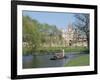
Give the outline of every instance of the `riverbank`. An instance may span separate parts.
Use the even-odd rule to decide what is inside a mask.
[[[71,66],[85,66],[89,65],[89,61],[90,63],[89,59],[89,55],[87,54],[88,55],[79,56],[81,57],[76,57],[76,58],[71,60],[66,64],[65,65],[66,67]]]
[[[28,51],[24,49],[23,54],[24,55],[37,54],[49,54],[53,53],[62,52],[63,48],[65,53],[66,51],[66,53],[69,52],[82,52],[89,53],[89,52],[88,48],[84,47],[50,47],[48,48],[39,48],[33,52],[29,51]]]

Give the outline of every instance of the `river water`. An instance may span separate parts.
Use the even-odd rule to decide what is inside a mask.
[[[64,67],[64,65],[68,63],[70,60],[75,58],[79,56],[86,55],[84,54],[77,54],[74,52],[75,53],[71,52],[73,53],[65,53],[66,58],[54,60],[51,60],[51,57],[52,59],[54,55],[52,54],[36,55],[33,55],[23,56],[23,68],[41,68],[54,67]]]

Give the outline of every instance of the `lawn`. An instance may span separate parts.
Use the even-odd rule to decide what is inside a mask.
[[[64,65],[67,66],[85,66],[89,65],[89,55],[82,55],[84,56],[77,57],[71,60],[66,64]]]
[[[40,54],[46,54],[51,53],[62,52],[63,48],[65,50],[63,51],[67,53],[70,52],[86,52],[87,54],[88,48],[84,47],[40,47],[42,48],[38,48],[35,52],[31,52],[30,49],[25,48],[27,49],[23,48],[23,54],[26,55],[34,53],[33,54],[35,53]]]
[[[59,52],[63,50],[63,48],[65,52],[80,52],[89,50],[85,47],[52,47],[46,48],[47,47],[43,48],[39,48],[38,50],[42,52]]]

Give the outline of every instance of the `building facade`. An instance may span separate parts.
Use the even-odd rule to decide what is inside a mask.
[[[73,28],[72,24],[69,24],[65,30],[63,28],[62,33],[63,43],[67,45],[64,46],[87,46],[87,43],[86,36],[81,34],[80,36],[80,33],[74,28]]]

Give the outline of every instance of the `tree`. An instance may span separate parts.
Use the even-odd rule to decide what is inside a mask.
[[[36,20],[31,18],[28,16],[23,16],[23,30],[22,28],[23,32],[23,43],[27,44],[27,45],[25,48],[23,45],[23,50],[25,53],[28,49],[28,54],[30,52],[31,53],[35,51],[36,51],[36,52],[41,50],[42,47],[50,47],[55,46],[55,44],[59,45],[58,44],[61,40],[62,36],[61,38],[61,32],[55,25],[51,25],[46,23],[41,23]]]
[[[54,25],[49,25],[51,24],[43,23],[45,24],[41,24],[39,30],[42,36],[42,45],[43,43],[47,45],[49,44],[49,47],[53,47],[51,46],[59,43],[59,41],[60,37],[61,39],[60,34],[61,36],[61,31]]]
[[[36,20],[32,20],[31,18],[27,16],[23,16],[23,42],[29,43],[28,44],[27,48],[28,47],[29,47],[31,51],[32,52],[36,50],[40,45],[40,39],[41,41],[40,37],[41,38],[40,34],[38,30],[38,25],[39,25],[37,21]]]
[[[89,14],[75,14],[76,22],[75,20],[75,25],[78,30],[80,30],[81,33],[85,35],[87,40],[87,45],[89,49],[89,28],[90,24],[89,19]]]

